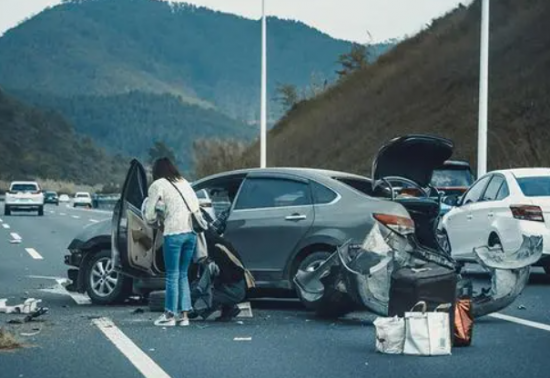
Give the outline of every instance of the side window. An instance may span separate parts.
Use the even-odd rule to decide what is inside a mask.
[[[507,184],[506,181],[504,181],[496,197],[496,200],[502,200],[508,197],[510,193],[509,194],[509,189]]]
[[[199,198],[207,199],[208,198],[211,200],[215,215],[218,216],[223,212],[227,211],[231,208],[232,204],[243,181],[243,177],[223,177],[225,178],[210,180],[194,187],[194,189],[197,193]]]
[[[465,205],[477,202],[480,198],[484,191],[486,186],[490,180],[491,176],[488,176],[481,179],[471,187],[469,191],[466,194],[462,202]]]
[[[134,172],[130,173],[129,180],[126,187],[125,198],[127,202],[128,202],[138,209],[140,209],[143,201],[147,194],[142,192],[142,183],[138,172]]]
[[[235,210],[270,208],[294,206],[312,205],[312,201],[308,184],[301,182],[286,179],[264,178],[253,178],[246,179],[240,192],[235,205]]]
[[[311,186],[313,194],[314,202],[316,204],[326,204],[330,203],[336,199],[337,195],[335,192],[321,184],[312,181]]]
[[[503,177],[501,176],[495,175],[491,180],[486,190],[482,200],[485,201],[493,201],[497,199],[497,195],[504,181]]]

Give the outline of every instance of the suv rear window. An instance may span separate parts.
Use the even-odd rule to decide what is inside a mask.
[[[31,192],[38,191],[38,188],[36,184],[13,184],[10,189],[11,191],[20,192]]]
[[[525,196],[530,197],[543,197],[550,196],[550,177],[546,176],[539,177],[530,177],[518,178],[516,179],[519,185],[521,190]]]
[[[89,194],[79,193],[81,194],[77,194],[76,197],[79,198],[89,198]]]
[[[434,170],[431,181],[431,185],[434,187],[469,187],[473,183],[473,179],[472,175],[470,171],[466,169],[438,169]]]

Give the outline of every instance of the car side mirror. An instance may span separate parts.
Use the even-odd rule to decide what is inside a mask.
[[[461,199],[462,198],[456,195],[452,195],[450,196],[445,196],[442,201],[445,204],[452,207],[456,207],[460,206]]]

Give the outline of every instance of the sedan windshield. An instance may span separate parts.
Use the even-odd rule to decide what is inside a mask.
[[[473,178],[469,170],[461,169],[442,169],[438,170],[435,170],[432,177],[431,184],[434,187],[468,187],[473,183]]]
[[[550,196],[550,177],[546,176],[539,177],[531,177],[517,178],[517,181],[523,194],[528,197],[543,197]]]

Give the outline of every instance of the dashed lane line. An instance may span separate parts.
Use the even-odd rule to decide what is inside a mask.
[[[43,259],[43,257],[33,248],[25,248],[25,249],[33,259]]]
[[[10,229],[10,225],[5,223],[3,223],[2,226],[4,229]]]
[[[76,219],[80,219],[80,216],[74,215],[72,215],[72,218]]]
[[[10,234],[13,240],[18,240],[18,241],[22,240],[21,236],[17,233],[14,232],[10,233]]]
[[[61,216],[65,216],[68,214],[64,213],[60,213]]]
[[[47,276],[27,276],[30,278],[55,280],[56,284],[53,288],[49,288],[41,289],[41,291],[50,293],[55,294],[69,296],[74,300],[76,304],[81,305],[91,305],[91,300],[89,296],[81,293],[68,291],[65,286],[71,282],[68,278],[53,277]]]
[[[491,317],[502,320],[534,328],[550,332],[550,325],[545,324],[527,320],[520,318],[512,316],[499,313],[494,313],[489,315]]]
[[[136,368],[145,378],[170,378],[170,376],[145,353],[113,323],[111,319],[107,318],[101,318],[95,319],[92,322],[117,348]]]
[[[3,221],[4,220],[0,219],[0,223],[3,223]]]
[[[90,222],[94,223],[98,223],[99,221],[95,219],[89,219]]]

